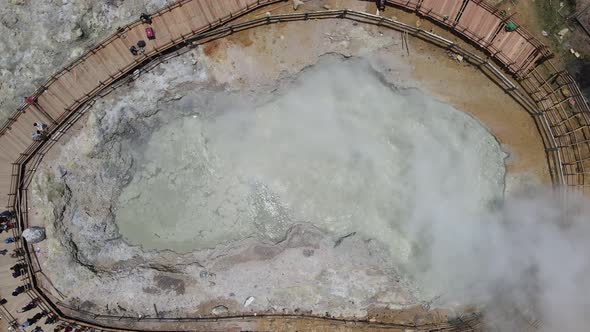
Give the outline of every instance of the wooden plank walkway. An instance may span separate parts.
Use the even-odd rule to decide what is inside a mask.
[[[17,181],[28,181],[40,159],[38,154],[26,169],[26,175],[15,171],[14,163],[23,163],[41,143],[32,144],[33,122],[42,122],[50,125],[51,136],[59,136],[60,125],[100,92],[130,72],[149,57],[159,54],[200,33],[219,26],[239,15],[280,0],[182,0],[152,15],[151,27],[155,30],[156,40],[148,40],[145,36],[146,23],[135,22],[121,29],[53,76],[33,94],[31,99],[14,113],[0,131],[0,197],[8,197],[8,207],[22,209],[26,219],[26,197],[16,200]],[[553,181],[584,190],[590,189],[590,110],[574,81],[568,75],[558,72],[553,66],[545,72],[540,72],[537,62],[548,55],[546,48],[522,28],[509,32],[503,29],[507,21],[491,6],[480,0],[388,0],[389,3],[428,17],[483,48],[490,55],[501,63],[508,72],[519,79],[537,106],[539,114],[547,120],[549,140],[558,144],[547,153],[557,152],[557,167],[560,174]],[[144,54],[132,55],[128,50],[140,40],[146,41]]]
[[[495,15],[490,15],[490,11],[481,6],[476,3],[469,1],[466,5],[464,10],[455,28],[458,31],[469,39],[473,41],[478,45],[485,48],[489,46],[497,33],[501,27],[502,19]]]
[[[515,23],[494,7],[482,0],[388,0],[387,3],[415,12],[449,28],[462,35],[488,52],[494,58],[504,65],[508,71],[520,78],[524,76],[534,66],[537,61],[550,56],[548,48],[537,40],[520,25],[515,31],[508,31],[504,29],[508,23]]]
[[[459,16],[461,9],[463,5],[463,0],[423,0],[418,9],[418,13],[431,18],[446,26],[453,26],[456,20]]]
[[[388,0],[387,3],[404,8],[413,11],[417,10],[422,0]]]

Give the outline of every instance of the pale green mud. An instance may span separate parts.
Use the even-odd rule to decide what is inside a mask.
[[[446,104],[440,103],[417,91],[398,91],[383,83],[375,73],[363,66],[356,68],[340,64],[311,69],[272,101],[258,107],[238,106],[215,115],[193,115],[168,124],[152,134],[142,156],[135,161],[140,165],[133,179],[120,196],[116,219],[122,235],[131,243],[140,245],[147,249],[170,249],[181,253],[251,237],[264,241],[280,241],[289,227],[296,223],[311,223],[338,236],[356,232],[390,245],[396,256],[403,257],[409,250],[398,224],[413,217],[417,207],[427,207],[429,198],[442,197],[458,188],[469,193],[462,205],[465,209],[480,210],[502,195],[504,183],[504,154],[495,138],[476,120]]]

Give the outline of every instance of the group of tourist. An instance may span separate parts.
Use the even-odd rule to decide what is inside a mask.
[[[23,285],[16,287],[12,293],[12,296],[17,296],[24,292],[28,289],[30,288],[30,284],[25,284],[27,285]],[[14,271],[16,266],[19,265],[25,265],[20,263],[10,268]],[[20,266],[16,267],[19,268],[20,268]],[[22,268],[24,268],[23,266]]]
[[[56,315],[48,314],[44,309],[34,315],[30,318],[29,318],[19,325],[21,328],[25,328],[37,323],[44,317],[47,316],[44,322],[45,325],[48,325],[56,323],[58,319]],[[38,299],[34,299],[25,306],[21,312],[27,311],[37,307],[40,300]],[[32,331],[42,332],[43,330],[41,326],[36,326]],[[56,328],[55,330],[60,330]]]
[[[129,49],[130,53],[135,56],[146,53],[145,52],[145,48],[147,45],[145,41],[143,40],[139,40],[136,45],[132,45]],[[155,34],[154,29],[150,26],[148,26],[145,30],[147,38],[151,40],[155,39]],[[143,13],[145,14],[141,14],[140,19],[144,24],[148,24],[148,25],[152,23],[151,17],[147,14]]]
[[[16,226],[15,215],[14,211],[6,210],[0,213],[0,233],[5,231],[7,232],[12,229]],[[23,262],[19,262],[11,267],[13,277],[18,278],[26,273],[26,266]],[[18,236],[9,236],[3,240],[5,244],[10,244],[16,242],[21,238]],[[17,258],[23,255],[22,249],[18,248],[19,249],[14,249],[10,256],[13,258]],[[4,256],[8,253],[8,249],[0,249],[0,255]],[[22,292],[18,287],[13,294],[14,297]]]
[[[10,267],[13,277],[17,278],[27,273],[27,266],[23,260],[24,254],[24,250],[21,248],[16,248],[11,251],[10,257],[18,261]],[[10,210],[7,210],[0,213],[0,233],[10,230],[16,227],[15,212]],[[48,315],[46,311],[43,310],[35,314],[20,324],[15,323],[11,326],[9,326],[9,331],[17,330],[18,328],[23,329],[38,323],[41,318]],[[12,293],[12,297],[17,297],[32,288],[30,282],[15,288]],[[36,298],[25,305],[21,310],[16,312],[23,313],[37,307],[41,299]],[[10,244],[18,241],[21,237],[12,235],[3,239],[4,244]],[[45,322],[47,324],[55,323],[58,318],[53,315],[49,315]],[[43,330],[41,326],[36,326],[30,331],[37,332],[42,332]],[[4,305],[8,303],[7,298],[0,298],[0,305]],[[4,248],[0,251],[0,255],[5,256],[9,250]]]
[[[8,328],[9,331],[15,331],[27,328],[39,323],[42,318],[47,316],[43,324],[50,325],[58,322],[58,317],[42,309],[26,320],[19,324],[14,321]],[[22,248],[14,248],[10,254],[11,259],[17,259],[17,263],[10,267],[13,278],[18,278],[28,273],[27,265],[24,262],[23,258],[25,253]],[[0,234],[4,232],[8,232],[17,226],[16,213],[10,210],[0,212]],[[49,138],[49,128],[46,124],[37,122],[32,125],[36,129],[32,134],[32,139],[36,141],[43,141]],[[61,322],[54,329],[54,331],[76,332],[89,331],[89,328]],[[35,298],[16,312],[23,313],[38,308],[41,301],[39,298]],[[17,287],[12,291],[12,296],[16,297],[26,292],[31,289],[31,284],[28,283]],[[4,244],[10,244],[15,243],[20,240],[20,236],[16,235],[12,235],[3,239]],[[10,250],[3,247],[0,251],[0,256],[6,256]],[[35,332],[44,332],[42,326],[36,326],[30,331]],[[5,305],[9,300],[0,297],[0,305]],[[138,46],[145,47],[145,42]]]
[[[32,139],[36,141],[40,141],[45,140],[48,138],[48,127],[47,125],[43,123],[39,123],[35,122],[32,126],[37,130],[32,133]]]
[[[34,326],[31,331],[34,332],[44,332],[43,328],[39,326],[43,317],[47,317],[44,321],[44,325],[51,325],[58,322],[57,316],[44,310],[39,306],[42,302],[40,298],[34,298],[20,309],[16,311],[21,314],[40,307],[42,309],[21,323],[12,322],[12,325],[8,327],[8,331],[19,331]],[[23,259],[25,254],[23,248],[14,248],[10,254],[10,257],[18,261],[10,267],[13,277],[17,278],[27,273],[27,266]],[[0,230],[6,231],[16,227],[16,212],[7,210],[0,213]],[[87,331],[87,329],[82,327],[65,323],[61,323],[54,328],[54,331],[67,331],[76,332]],[[32,288],[30,282],[15,288],[12,293],[13,298],[25,293]],[[5,244],[13,243],[19,240],[20,236],[9,236],[3,240]],[[47,127],[42,124],[40,125],[36,123],[35,126],[46,133]],[[0,305],[4,305],[8,303],[7,298],[0,298]],[[5,256],[9,250],[5,248],[0,251],[0,255]]]
[[[19,325],[23,329],[37,323],[40,319],[46,315],[47,315],[47,311],[42,311],[35,314],[35,315],[30,318],[29,318]],[[36,326],[33,330],[34,331],[43,331],[43,330],[40,326]]]

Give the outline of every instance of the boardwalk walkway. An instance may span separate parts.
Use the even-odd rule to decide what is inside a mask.
[[[463,55],[515,98],[536,120],[543,138],[554,183],[589,193],[590,172],[590,111],[576,84],[566,72],[558,71],[547,59],[550,55],[546,48],[521,27],[513,31],[505,31],[506,23],[513,23],[493,7],[480,0],[388,0],[387,4],[400,7],[431,19],[480,47],[489,59],[466,51],[454,43],[423,30],[377,16],[351,11],[329,11],[271,16],[229,26],[222,26],[239,15],[282,0],[182,0],[153,14],[151,24],[135,22],[121,29],[54,75],[23,104],[0,129],[0,148],[2,152],[0,167],[0,196],[9,198],[7,207],[16,211],[18,226],[13,235],[18,235],[28,224],[27,189],[36,168],[45,153],[92,104],[95,98],[112,89],[138,67],[156,64],[167,56],[173,56],[182,51],[181,47],[222,37],[234,32],[266,24],[299,20],[345,18],[406,32]],[[64,321],[92,325],[96,324],[128,328],[138,323],[136,318],[97,317],[68,308],[39,286],[36,280],[33,247],[20,241],[16,244],[23,247],[29,272],[23,281],[34,285],[26,296],[43,298],[42,309],[58,314]],[[34,121],[49,124],[48,140],[33,142],[31,136]],[[128,49],[140,40],[146,41],[145,51],[134,56]],[[157,37],[151,41],[146,38],[145,27],[152,27]],[[493,60],[515,79],[510,79],[493,65]],[[259,318],[247,317],[252,321]]]

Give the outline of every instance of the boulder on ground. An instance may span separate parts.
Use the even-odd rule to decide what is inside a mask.
[[[248,307],[250,305],[255,301],[255,297],[251,296],[250,296],[245,300],[244,305],[244,307]]]
[[[45,228],[36,226],[25,229],[22,234],[22,235],[27,241],[27,242],[31,244],[40,242],[44,240],[45,238]]]
[[[226,306],[222,305],[218,305],[213,308],[211,312],[212,312],[213,315],[221,315],[226,314],[230,311],[229,310]]]

